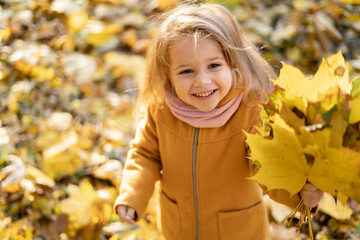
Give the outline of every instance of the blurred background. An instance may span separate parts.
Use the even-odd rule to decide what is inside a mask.
[[[182,1],[176,0],[0,0],[0,239],[62,239],[87,239],[135,240],[161,239],[156,226],[157,205],[154,196],[150,202],[147,212],[138,224],[132,225],[120,223],[112,208],[121,179],[121,173],[129,142],[133,136],[134,126],[132,108],[137,95],[136,84],[143,78],[146,52],[150,38],[157,24],[158,15]],[[360,77],[360,0],[296,0],[292,1],[264,0],[213,0],[227,7],[234,13],[250,41],[256,45],[278,74],[281,67],[281,61],[299,68],[305,75],[311,75],[315,73],[322,59],[340,51],[351,67],[350,80]],[[360,222],[359,205],[349,199],[347,208],[339,208],[331,197],[325,197],[312,223],[316,239],[360,239]],[[288,228],[280,222],[290,210],[267,199],[273,239],[307,239],[307,225],[297,232],[295,225]]]

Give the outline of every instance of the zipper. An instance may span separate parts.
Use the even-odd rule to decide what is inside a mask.
[[[196,226],[195,239],[198,240],[199,238],[199,224],[198,207],[198,203],[196,183],[196,166],[197,150],[198,144],[199,128],[195,128],[194,139],[193,143],[192,158],[192,167],[193,187],[194,202],[195,214],[195,228]]]

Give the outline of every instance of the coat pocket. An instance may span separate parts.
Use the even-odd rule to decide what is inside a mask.
[[[269,231],[267,211],[263,203],[260,202],[248,208],[231,211],[221,211],[217,213],[219,236],[219,240],[226,240],[230,239],[235,240],[266,240],[270,239],[270,235]]]
[[[168,197],[162,190],[160,193],[160,211],[161,227],[164,235],[167,240],[172,240],[177,238],[180,232],[180,215],[178,206],[176,202]]]

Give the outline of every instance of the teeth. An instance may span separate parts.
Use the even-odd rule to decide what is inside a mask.
[[[210,92],[202,94],[193,94],[196,96],[201,97],[205,97],[211,95],[214,91],[215,90],[211,90]]]

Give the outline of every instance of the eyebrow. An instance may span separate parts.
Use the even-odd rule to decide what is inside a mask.
[[[206,59],[206,61],[222,60],[225,60],[225,58],[221,56],[217,56],[213,57]],[[177,66],[174,68],[175,71],[182,68],[189,66],[191,65],[189,64],[181,64]]]

